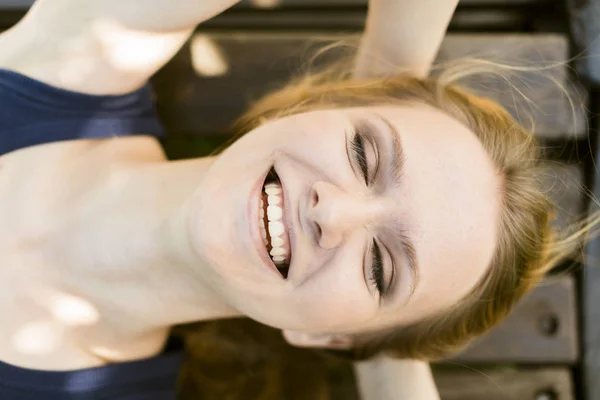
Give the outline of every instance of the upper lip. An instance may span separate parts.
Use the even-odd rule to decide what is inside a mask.
[[[295,229],[296,225],[296,219],[293,217],[297,215],[295,211],[299,209],[298,201],[292,201],[289,191],[284,182],[284,180],[280,172],[276,170],[281,183],[283,197],[284,213],[290,249],[290,255],[288,275],[288,280],[290,279],[292,272],[292,266],[293,262],[296,258],[297,253],[296,252],[297,235],[298,231]]]

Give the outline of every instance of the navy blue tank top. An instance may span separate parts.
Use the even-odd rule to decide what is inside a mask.
[[[116,96],[95,96],[58,89],[14,72],[0,69],[0,155],[30,146],[59,141],[90,138],[105,138],[136,135],[162,136],[164,131],[156,116],[150,88],[146,86],[132,93]],[[25,369],[0,362],[0,400],[174,400],[178,370],[183,358],[182,345],[172,342],[163,354],[153,358],[81,370],[54,372]]]

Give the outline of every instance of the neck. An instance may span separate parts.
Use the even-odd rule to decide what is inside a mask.
[[[125,324],[135,322],[135,326],[156,329],[189,322],[237,316],[238,312],[226,303],[203,277],[202,273],[204,262],[192,248],[188,234],[188,202],[212,162],[210,158],[185,161],[152,163],[129,166],[123,170],[117,183],[110,183],[111,187],[97,191],[99,208],[90,211],[83,231],[78,230],[76,237],[85,244],[93,243],[93,250],[82,254],[76,254],[69,263],[69,275],[78,293],[100,304],[119,304],[119,309],[113,315],[119,313]]]

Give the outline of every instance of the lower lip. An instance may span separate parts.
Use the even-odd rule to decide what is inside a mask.
[[[262,188],[268,173],[268,170],[253,187],[251,197],[248,203],[249,210],[248,211],[249,220],[250,236],[253,240],[258,254],[263,262],[263,264],[271,273],[275,273],[278,278],[283,279],[283,277],[272,261],[266,249],[260,232],[259,221],[259,216],[260,200],[262,197]]]

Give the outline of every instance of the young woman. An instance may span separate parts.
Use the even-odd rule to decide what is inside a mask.
[[[426,76],[457,1],[373,0],[362,48],[351,77],[331,79],[325,74],[300,81],[258,102],[240,123],[248,132],[219,156],[169,163],[154,136],[162,135],[145,81],[178,50],[196,26],[237,1],[154,0],[122,1],[38,0],[23,21],[0,36],[0,171],[0,316],[0,393],[10,398],[125,398],[134,394],[161,399],[172,393],[173,377],[181,357],[162,351],[173,324],[243,315],[280,329],[291,344],[350,351],[362,359],[384,350],[400,358],[434,359],[445,356],[501,321],[516,301],[540,279],[552,264],[551,205],[538,183],[539,164],[534,139],[498,105]],[[410,379],[401,382],[414,399],[436,397],[426,364],[392,365]],[[391,75],[393,64],[412,71],[410,75]]]

